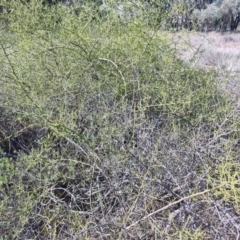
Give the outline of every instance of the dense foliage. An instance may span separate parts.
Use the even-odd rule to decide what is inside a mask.
[[[49,7],[36,0],[23,4],[18,0],[11,2],[3,0],[3,5],[9,10],[0,16],[0,170],[0,236],[4,239],[197,239],[234,239],[239,233],[239,152],[239,108],[218,86],[218,74],[214,71],[206,72],[202,69],[194,69],[179,59],[164,32],[159,31],[159,25],[164,24],[168,17],[164,8],[160,8],[157,15],[154,9],[122,18],[109,8],[98,9],[90,3],[69,8],[58,5]]]
[[[172,3],[172,7],[173,11],[172,16],[169,21],[171,22],[171,27],[179,28],[196,29],[202,31],[210,31],[212,30],[224,32],[229,30],[232,31],[236,31],[240,20],[240,0],[221,0],[193,1],[177,1],[177,0]]]
[[[212,30],[224,32],[229,30],[232,31],[236,31],[240,20],[240,0],[171,0],[132,0],[120,1],[106,0],[104,1],[100,0],[96,1],[90,0],[86,1],[78,0],[43,0],[39,2],[46,6],[52,6],[61,5],[70,8],[77,5],[77,13],[84,7],[85,4],[91,4],[99,13],[104,15],[110,11],[114,12],[121,18],[126,20],[136,15],[142,14],[144,12],[148,12],[148,14],[155,14],[157,17],[153,19],[153,24],[162,22],[161,26],[170,29],[186,29],[190,30],[194,29],[200,31],[212,31]],[[19,4],[29,4],[31,0],[21,0]],[[167,14],[168,17],[163,25],[162,17]],[[7,5],[10,6],[15,2],[10,0]],[[2,12],[4,6],[0,5],[0,12]]]

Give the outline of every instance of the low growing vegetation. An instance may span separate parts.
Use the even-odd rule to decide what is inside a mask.
[[[218,73],[212,70],[207,71],[191,67],[177,57],[177,50],[171,46],[154,14],[139,14],[124,21],[114,12],[100,13],[90,4],[84,5],[77,11],[58,5],[49,7],[36,0],[23,4],[17,0],[11,3],[3,1],[8,11],[1,14],[0,45],[0,172],[0,235],[2,239],[221,239],[235,239],[239,234],[239,172],[239,104],[218,87]]]

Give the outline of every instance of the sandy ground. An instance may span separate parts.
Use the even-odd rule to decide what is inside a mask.
[[[173,45],[176,46],[179,56],[184,60],[190,63],[194,67],[202,67],[207,69],[212,68],[216,69],[220,74],[220,79],[223,84],[224,82],[224,89],[228,91],[234,96],[240,99],[240,32],[232,33],[225,33],[223,34],[215,32],[204,33],[184,32],[179,33],[174,33],[170,35]]]

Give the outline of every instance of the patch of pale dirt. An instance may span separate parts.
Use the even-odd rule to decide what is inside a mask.
[[[222,83],[224,82],[223,88],[236,97],[240,98],[240,32],[232,33],[225,33],[223,34],[215,32],[204,33],[188,32],[179,32],[177,33],[172,33],[170,36],[172,42],[176,48],[178,53],[179,57],[185,61],[190,63],[194,67],[199,67],[207,69],[213,68],[217,70],[220,74],[220,79]]]

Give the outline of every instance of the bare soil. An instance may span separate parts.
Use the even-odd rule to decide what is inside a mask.
[[[179,54],[180,58],[190,63],[194,67],[198,67],[208,69],[212,68],[217,70],[220,74],[220,82],[221,86],[226,90],[234,97],[240,99],[240,36],[240,32],[230,33],[225,33],[223,34],[215,32],[204,33],[188,32],[179,32],[177,33],[173,33],[170,37]]]

